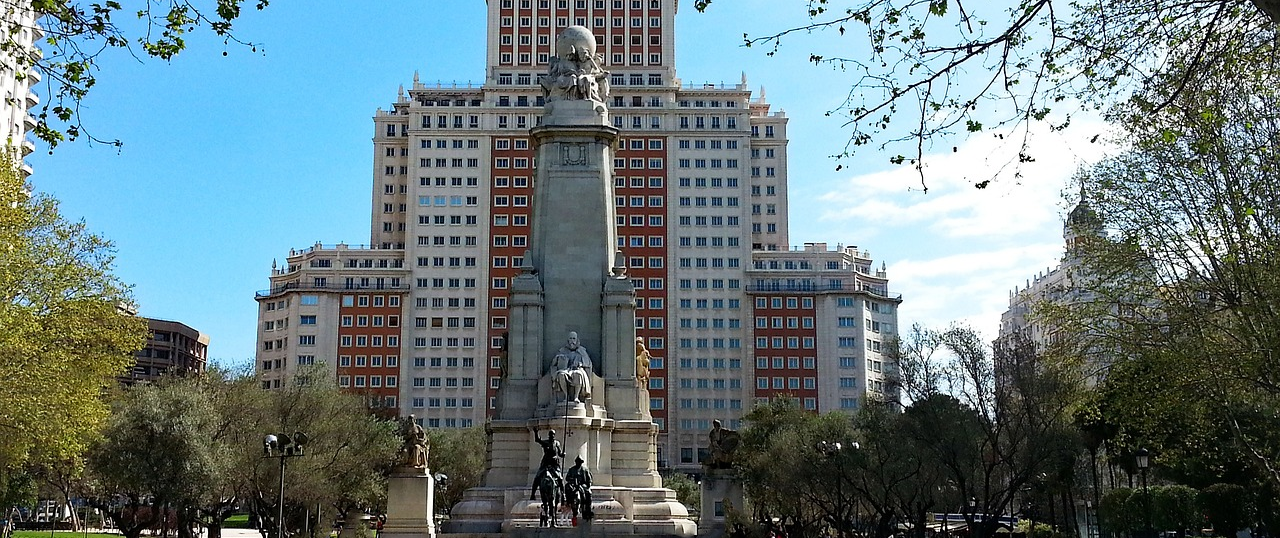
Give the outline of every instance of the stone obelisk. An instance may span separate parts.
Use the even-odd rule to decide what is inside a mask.
[[[531,247],[520,275],[512,281],[509,304],[509,332],[496,414],[486,427],[489,438],[486,471],[480,487],[467,491],[444,529],[446,533],[522,533],[539,525],[539,504],[529,500],[536,473],[548,462],[534,438],[557,429],[567,462],[581,456],[593,474],[591,535],[693,536],[697,528],[671,490],[663,488],[656,467],[656,427],[649,413],[647,387],[637,379],[635,324],[635,292],[617,249],[612,163],[618,132],[607,120],[608,77],[590,30],[576,25],[560,32],[548,73],[541,81],[547,100],[542,125],[530,131],[537,153]]]

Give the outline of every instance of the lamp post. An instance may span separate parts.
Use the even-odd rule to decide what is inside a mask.
[[[1144,448],[1140,448],[1135,454],[1137,467],[1140,469],[1143,491],[1144,503],[1144,534],[1149,538],[1154,534],[1151,527],[1151,501],[1148,488],[1147,475],[1149,464],[1149,452]]]
[[[449,477],[443,473],[437,473],[433,475],[433,479],[441,498],[446,491],[447,493]],[[442,510],[445,515],[449,514],[451,507],[446,502]]]
[[[1029,485],[1023,489],[1022,508],[1022,515],[1028,519],[1028,524],[1027,537],[1035,537],[1035,511],[1036,509],[1033,494],[1033,490]]]
[[[285,434],[269,434],[264,437],[263,458],[279,458],[280,487],[278,501],[277,528],[276,538],[284,538],[284,523],[283,516],[284,512],[285,480],[286,459],[290,457],[299,457],[304,455],[304,446],[308,440],[306,434],[299,432],[295,432],[292,438]]]
[[[1095,528],[1094,524],[1097,519],[1096,515],[1092,513],[1094,506],[1092,500],[1086,500],[1085,502],[1086,512],[1085,510],[1086,536],[1089,538],[1093,538],[1095,535]]]
[[[977,531],[978,527],[978,520],[976,510],[978,500],[972,495],[968,501],[968,507],[970,518],[970,536],[973,537],[979,535]]]

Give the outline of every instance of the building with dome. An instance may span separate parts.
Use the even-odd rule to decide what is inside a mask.
[[[1105,238],[1106,234],[1102,220],[1089,204],[1083,189],[1078,204],[1068,213],[1063,225],[1064,254],[1061,263],[1056,267],[1046,269],[1009,292],[1009,308],[1002,314],[999,334],[996,341],[997,348],[1002,345],[1009,346],[1021,338],[1033,345],[1037,354],[1068,335],[1057,327],[1035,319],[1034,313],[1038,304],[1044,301],[1057,303],[1090,301],[1094,294],[1084,284],[1087,276],[1081,249],[1087,241]],[[1095,374],[1091,374],[1092,381],[1097,381]]]

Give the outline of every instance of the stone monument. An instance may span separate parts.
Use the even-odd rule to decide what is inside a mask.
[[[671,490],[663,488],[656,466],[657,427],[649,413],[647,387],[636,378],[635,292],[616,246],[612,155],[619,133],[607,120],[608,75],[591,31],[576,25],[559,33],[547,75],[540,80],[547,100],[542,125],[530,130],[537,155],[531,245],[519,276],[512,280],[509,303],[509,336],[495,415],[489,422],[487,464],[481,486],[467,491],[443,529],[448,533],[531,533],[538,530],[541,502],[530,500],[531,486],[549,476],[543,464],[546,445],[537,432],[557,431],[563,458],[583,460],[590,468],[590,518],[585,524],[592,535],[693,536],[697,528]]]
[[[731,509],[742,513],[745,503],[745,497],[742,483],[735,470],[735,453],[740,442],[740,436],[737,431],[722,427],[721,421],[715,420],[709,435],[708,449],[709,456],[704,465],[704,474],[701,481],[701,502],[698,534],[703,537],[716,538],[724,536],[727,531],[727,519]]]
[[[390,472],[389,481],[387,519],[379,535],[385,538],[431,538],[435,536],[434,515],[434,481],[428,470],[429,444],[424,430],[416,421],[415,416],[411,415],[402,420],[400,431],[402,438],[399,464]]]

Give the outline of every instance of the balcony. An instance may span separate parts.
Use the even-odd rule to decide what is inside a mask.
[[[277,286],[267,290],[260,290],[255,293],[255,298],[266,298],[293,291],[324,291],[331,292],[354,291],[406,291],[411,288],[405,283],[399,286],[381,285],[372,284],[367,286],[354,285],[350,286],[343,284],[319,285],[290,283],[281,286]]]
[[[746,293],[798,292],[813,293],[831,293],[835,292],[848,293],[864,293],[879,297],[901,299],[901,295],[893,296],[887,289],[865,286],[850,286],[834,283],[825,284],[796,282],[798,283],[773,283],[746,285]]]

